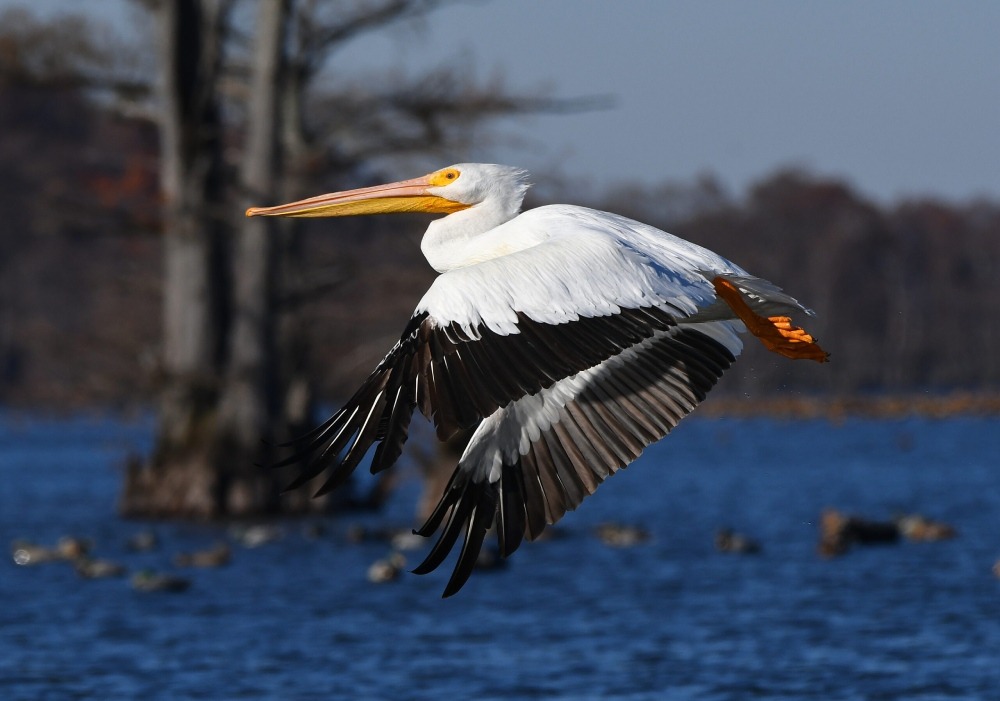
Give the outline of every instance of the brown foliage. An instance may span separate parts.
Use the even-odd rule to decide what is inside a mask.
[[[155,133],[148,123],[130,120],[96,109],[75,91],[58,90],[35,85],[7,85],[0,90],[0,223],[0,381],[0,403],[41,405],[58,410],[89,404],[112,405],[130,401],[134,391],[148,398],[150,371],[159,335],[159,241],[144,235],[158,226]]]

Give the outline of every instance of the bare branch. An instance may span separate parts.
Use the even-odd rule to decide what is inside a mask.
[[[127,102],[146,100],[153,91],[153,67],[137,48],[118,39],[104,26],[82,15],[68,14],[42,20],[23,8],[12,8],[0,14],[0,81],[82,91],[95,96],[111,96]]]
[[[613,104],[611,98],[600,96],[558,98],[537,94],[517,94],[508,89],[503,80],[497,78],[485,83],[466,73],[448,67],[430,71],[420,78],[391,83],[378,93],[371,93],[360,87],[340,89],[317,98],[309,110],[317,141],[330,144],[332,159],[341,164],[360,162],[368,158],[411,153],[434,153],[461,149],[484,138],[481,127],[486,121],[522,115],[561,114],[608,108]]]
[[[331,52],[348,41],[367,32],[377,31],[395,22],[423,16],[443,5],[456,0],[380,0],[380,2],[361,3],[345,18],[341,18],[342,8],[332,21],[329,14],[319,11],[320,3],[310,2],[302,6],[297,16],[300,40],[299,55],[293,58],[307,74],[313,74],[319,70]],[[324,3],[322,7],[330,7]]]

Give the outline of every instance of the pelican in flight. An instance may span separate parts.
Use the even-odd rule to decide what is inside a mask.
[[[413,571],[423,574],[438,568],[461,536],[463,544],[443,596],[455,594],[469,578],[490,527],[494,528],[500,552],[505,558],[577,506],[610,475],[634,461],[647,446],[659,440],[700,403],[743,348],[739,334],[747,330],[771,350],[788,357],[826,362],[828,354],[790,317],[813,313],[775,286],[709,250],[629,218],[578,206],[551,205],[520,212],[529,181],[526,171],[502,165],[464,163],[401,182],[323,195],[279,206],[250,208],[246,216],[330,217],[400,212],[447,214],[431,222],[421,242],[422,253],[439,273],[391,350],[341,410],[295,444],[297,454],[279,464],[299,463],[301,472],[288,488],[293,489],[327,473],[317,497],[344,483],[373,445],[372,474],[390,468],[401,454],[414,408],[433,422],[442,441],[461,430],[476,428],[437,506],[416,533],[428,537],[442,529],[425,560]]]

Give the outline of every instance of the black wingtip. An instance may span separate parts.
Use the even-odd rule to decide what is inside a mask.
[[[442,594],[442,598],[448,598],[459,592],[467,582],[471,575],[474,568],[475,560],[473,560],[472,566],[465,566],[461,563],[457,564]]]
[[[285,467],[302,462],[306,456],[300,453],[296,453],[276,462],[270,464],[269,467],[275,469]]]
[[[338,465],[334,467],[330,476],[324,484],[314,493],[313,497],[316,498],[323,496],[335,490],[345,484],[353,471],[352,469],[344,469],[343,465]]]

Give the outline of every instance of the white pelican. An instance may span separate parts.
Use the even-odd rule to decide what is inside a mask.
[[[390,467],[400,456],[414,408],[433,421],[440,439],[478,425],[437,507],[417,533],[428,537],[446,523],[434,546],[415,572],[425,574],[440,565],[462,534],[465,541],[443,596],[454,594],[468,580],[490,526],[495,526],[500,553],[505,557],[574,508],[608,476],[636,459],[645,447],[661,439],[700,402],[742,349],[739,331],[748,330],[772,350],[788,357],[825,361],[828,356],[804,330],[791,324],[791,314],[812,313],[777,287],[709,250],[625,217],[577,206],[550,205],[519,213],[529,180],[524,170],[493,164],[458,164],[412,180],[324,195],[273,207],[248,209],[247,216],[328,217],[395,212],[444,213],[430,224],[420,246],[430,265],[441,272],[417,306],[399,341],[342,409],[297,444],[298,452],[280,465],[301,461],[301,472],[289,490],[330,471],[317,496],[343,483],[374,444],[373,474]]]

